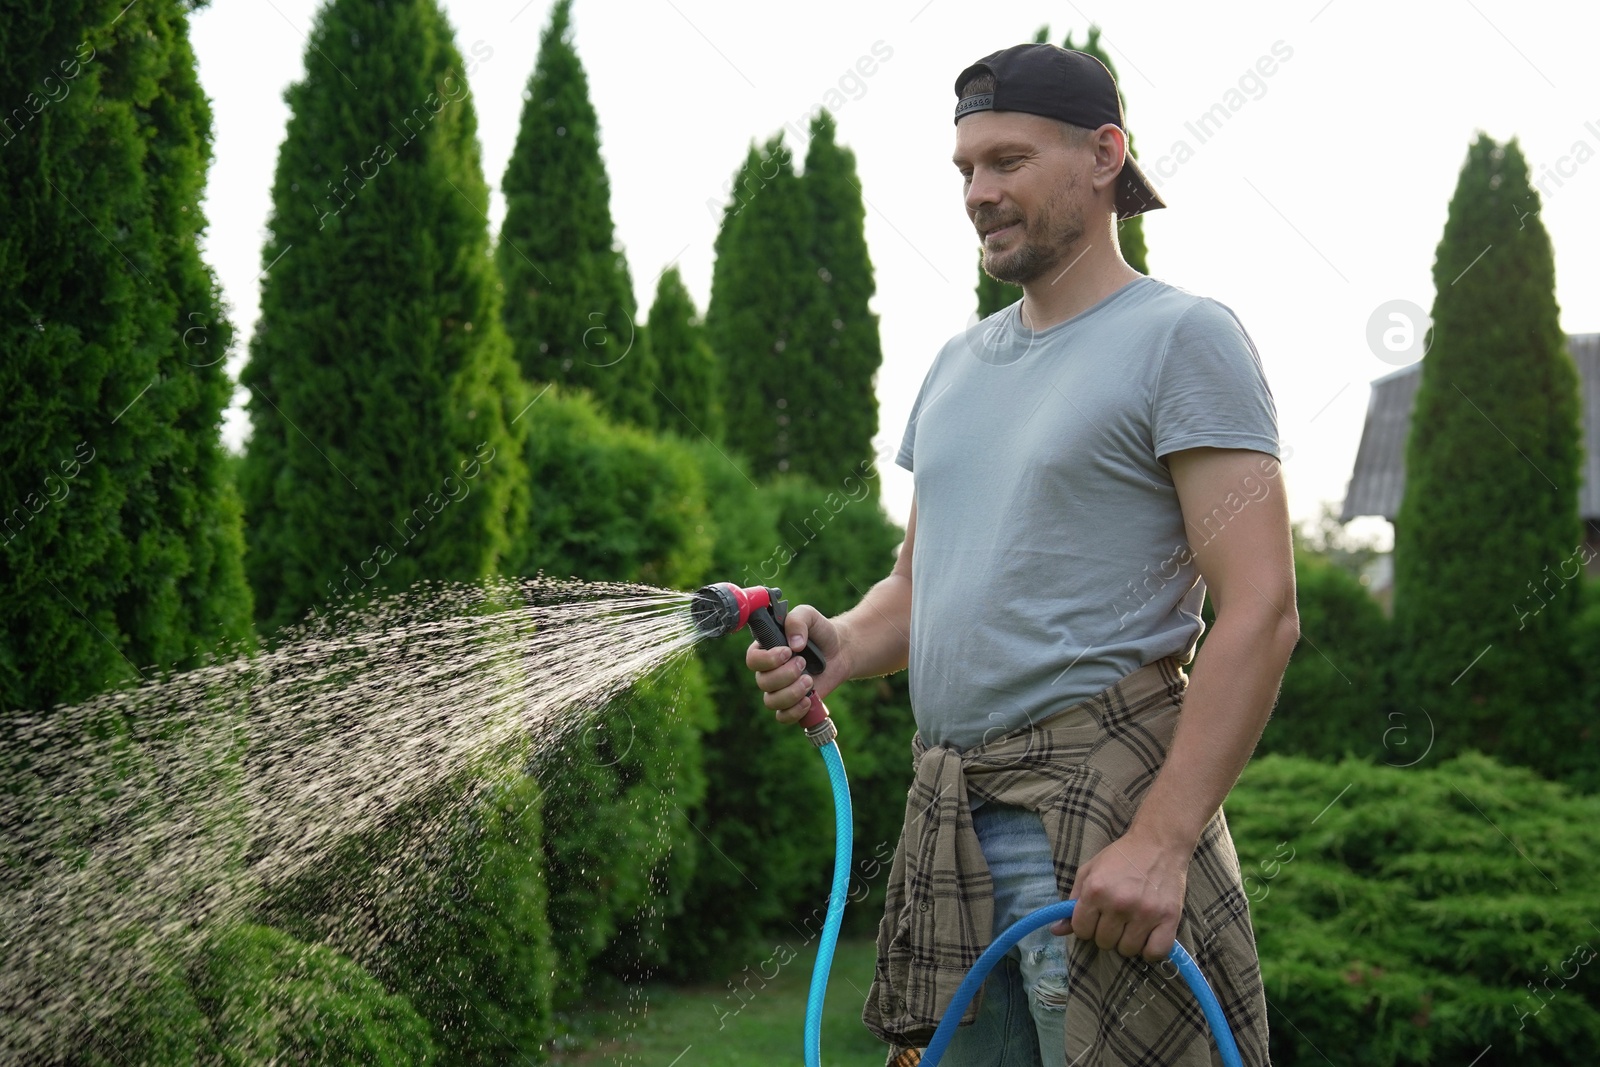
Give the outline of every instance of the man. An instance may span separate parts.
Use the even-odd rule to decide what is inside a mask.
[[[1082,1064],[1211,1065],[1211,1043],[1195,1001],[1166,958],[1176,936],[1186,944],[1216,990],[1247,1065],[1267,1063],[1266,1007],[1238,860],[1220,807],[1263,731],[1298,632],[1288,515],[1279,466],[1275,407],[1253,344],[1228,308],[1132,270],[1117,247],[1116,220],[1164,206],[1127,153],[1120,101],[1110,72],[1090,55],[1039,43],[1005,48],[968,67],[957,80],[955,160],[989,275],[1022,285],[1023,299],[948,342],[933,363],[914,407],[897,462],[914,472],[916,493],[894,571],[838,619],[801,605],[787,617],[791,649],[750,649],[746,658],[779,721],[795,722],[842,681],[910,668],[917,766],[879,938],[878,969],[863,1017],[900,1065],[914,1063],[963,973],[994,935],[1028,912],[1067,897],[1079,901],[1073,918],[1026,940],[992,974],[943,1061],[950,1067]],[[827,671],[812,679],[795,653],[809,638],[827,657]],[[1202,657],[1195,654],[1207,590],[1216,616]]]

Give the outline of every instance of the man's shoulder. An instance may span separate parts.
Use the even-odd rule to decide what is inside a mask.
[[[1238,320],[1232,309],[1214,297],[1197,293],[1178,285],[1151,276],[1141,295],[1140,312],[1146,315],[1163,319],[1174,325],[1180,320],[1201,321]]]
[[[1253,348],[1253,344],[1241,318],[1229,305],[1214,297],[1196,293],[1182,287],[1152,278],[1158,284],[1147,286],[1148,294],[1144,309],[1147,321],[1155,325],[1164,340],[1163,350],[1194,344]]]

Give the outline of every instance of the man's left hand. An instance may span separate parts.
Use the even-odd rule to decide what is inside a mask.
[[[1061,937],[1070,932],[1106,951],[1114,950],[1127,957],[1142,956],[1153,963],[1166,959],[1171,950],[1181,919],[1191,852],[1178,850],[1145,837],[1135,828],[1080,866],[1069,898],[1078,900],[1072,919],[1053,923],[1051,932]]]

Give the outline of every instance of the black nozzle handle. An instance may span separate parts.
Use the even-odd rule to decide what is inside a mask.
[[[781,623],[770,607],[764,607],[751,612],[748,624],[757,642],[765,649],[787,646],[787,636]],[[808,642],[801,653],[806,663],[805,673],[810,673],[814,681],[826,670],[826,660],[814,644]]]

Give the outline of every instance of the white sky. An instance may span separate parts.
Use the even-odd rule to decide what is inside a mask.
[[[972,320],[977,242],[962,208],[959,176],[950,162],[955,74],[988,52],[1029,39],[1046,22],[1054,43],[1097,22],[1119,70],[1139,157],[1147,173],[1183,139],[1194,153],[1159,184],[1169,208],[1146,217],[1152,274],[1233,307],[1259,346],[1278,407],[1291,511],[1298,522],[1345,495],[1373,379],[1396,369],[1368,349],[1367,322],[1378,305],[1397,298],[1432,305],[1431,266],[1460,166],[1475,131],[1519,140],[1536,180],[1550,167],[1542,218],[1553,239],[1564,331],[1600,332],[1600,159],[1600,67],[1593,59],[1600,5],[1473,0],[1318,0],[1113,4],[1098,0],[977,5],[945,0],[764,5],[723,0],[576,0],[573,38],[588,74],[612,186],[612,211],[644,313],[660,270],[676,261],[702,312],[709,296],[713,240],[724,187],[749,145],[806,116],[842,83],[839,136],[858,156],[884,349],[877,444],[886,508],[904,522],[912,479],[891,460],[923,373],[944,340]],[[316,0],[234,0],[193,17],[201,81],[215,103],[215,156],[208,187],[208,258],[220,275],[239,334],[230,363],[236,374],[254,326],[271,180],[287,117],[282,90],[300,76]],[[479,42],[494,52],[470,77],[489,185],[497,186],[511,151],[549,0],[446,0],[463,54]],[[1273,46],[1293,54],[1239,95],[1227,95]],[[1238,109],[1202,143],[1187,127],[1218,102]],[[853,68],[875,45],[893,54],[864,79]],[[1367,518],[1351,528],[1389,542],[1387,522]],[[246,430],[236,406],[224,434],[236,446]],[[505,210],[497,192],[489,214],[496,228]]]

